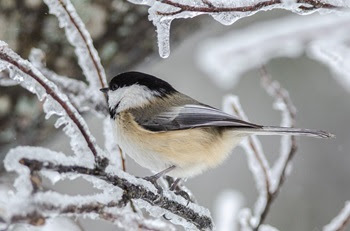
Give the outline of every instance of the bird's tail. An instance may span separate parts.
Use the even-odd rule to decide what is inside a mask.
[[[297,135],[314,137],[321,138],[334,138],[335,136],[334,134],[326,132],[326,131],[319,130],[305,129],[294,128],[280,127],[269,126],[265,126],[261,128],[252,128],[246,129],[243,131],[249,133],[247,134],[263,135]]]

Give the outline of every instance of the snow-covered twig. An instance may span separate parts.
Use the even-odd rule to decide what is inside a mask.
[[[345,231],[346,226],[350,224],[350,201],[347,201],[344,207],[340,212],[328,225],[324,226],[323,231]]]
[[[140,200],[140,199],[146,202],[152,206],[157,206],[183,219],[187,222],[194,225],[194,226],[201,230],[211,229],[213,225],[211,218],[195,209],[193,204],[188,204],[188,202],[182,199],[183,203],[180,203],[174,198],[164,195],[160,198],[158,194],[144,186],[141,179],[137,181],[133,182],[125,178],[122,178],[117,175],[108,174],[103,170],[96,168],[93,169],[76,165],[62,165],[47,161],[41,161],[33,159],[22,158],[19,162],[23,165],[28,167],[31,173],[39,171],[46,170],[57,172],[61,174],[67,174],[71,173],[89,176],[92,176],[106,182],[110,185],[117,187],[123,190],[123,195],[121,199],[112,206],[122,207],[126,206],[131,199]],[[107,206],[112,204],[107,204]]]
[[[84,23],[80,18],[70,0],[43,0],[48,6],[52,14],[56,15],[59,21],[60,26],[65,28],[66,36],[69,42],[75,47],[75,51],[80,65],[89,83],[90,90],[98,92],[99,87],[107,87],[107,82],[105,72],[97,52],[93,45],[93,42],[89,33],[86,29]]]
[[[33,65],[36,68],[46,77],[51,81],[55,83],[62,92],[66,94],[72,103],[79,112],[83,112],[92,110],[107,116],[108,114],[107,108],[105,105],[104,99],[101,97],[94,97],[90,92],[88,88],[87,84],[82,81],[78,80],[65,76],[60,75],[51,70],[46,67],[45,58],[45,53],[41,50],[36,48],[32,48],[30,53],[29,60]]]
[[[173,12],[168,12],[156,11],[160,15],[166,16],[175,15],[184,12],[189,11],[187,12],[208,13],[212,13],[235,12],[250,12],[263,10],[268,7],[281,4],[284,1],[280,0],[276,0],[260,1],[254,4],[243,6],[236,7],[224,6],[216,6],[212,3],[208,1],[201,1],[208,6],[189,5],[176,2],[172,0],[156,0],[163,3],[180,9]],[[324,2],[317,0],[298,0],[295,2],[303,5],[298,6],[299,9],[304,10],[313,10],[322,8],[331,9],[341,8],[335,5]]]
[[[255,230],[258,230],[264,222],[273,202],[277,197],[280,190],[285,180],[290,162],[295,154],[297,149],[296,140],[294,136],[281,138],[281,154],[271,170],[267,161],[260,142],[257,137],[253,136],[243,141],[241,145],[248,155],[248,163],[256,182],[259,195],[258,199],[255,205],[254,213],[253,217],[250,217],[250,211],[241,218],[246,221],[243,222]],[[290,99],[287,91],[277,82],[272,80],[264,67],[261,70],[261,77],[262,85],[269,95],[275,99],[275,108],[281,111],[282,115],[282,126],[293,127],[295,123],[295,108]],[[237,116],[245,120],[248,120],[243,110],[242,109],[237,97],[229,96],[224,99],[224,110],[229,113]]]
[[[60,126],[67,123],[73,125],[73,127],[65,130],[71,137],[77,138],[74,130],[77,130],[81,135],[87,146],[88,150],[90,150],[95,159],[95,163],[100,167],[104,168],[109,163],[106,163],[107,159],[101,156],[101,154],[94,138],[91,134],[84,120],[75,108],[69,101],[65,95],[58,90],[57,86],[44,77],[32,64],[20,57],[8,47],[6,43],[0,41],[0,70],[6,69],[10,71],[10,78],[11,78],[21,83],[22,81],[24,87],[38,96],[39,100],[46,98],[44,106],[48,118],[49,117],[54,114],[60,115],[62,119],[58,120],[56,126]],[[81,143],[77,142],[71,145],[74,146],[80,146],[76,153],[82,152],[86,151],[85,147],[81,147]],[[56,108],[57,106],[61,108],[57,112]]]
[[[281,137],[281,147],[279,159],[278,159],[273,167],[272,171],[272,175],[273,183],[270,189],[266,205],[260,216],[260,219],[256,229],[263,223],[266,217],[273,202],[276,198],[285,180],[288,173],[287,170],[291,163],[290,163],[295,154],[297,150],[297,144],[295,135],[288,137]],[[296,126],[295,125],[296,109],[292,102],[286,89],[282,88],[278,82],[272,80],[270,76],[267,72],[264,66],[261,69],[261,78],[262,84],[267,93],[275,99],[275,105],[276,109],[280,110],[282,114],[282,122],[281,126],[292,127]]]
[[[68,40],[75,48],[75,52],[78,59],[78,63],[89,83],[89,88],[85,93],[88,99],[99,99],[102,93],[98,90],[108,86],[105,71],[101,63],[98,53],[94,47],[92,39],[83,22],[79,16],[70,0],[43,0],[48,6],[51,13],[57,16],[60,26],[65,28],[66,36]],[[106,109],[97,101],[95,108],[103,110]],[[125,163],[124,156],[120,154],[121,162]],[[104,97],[107,102],[106,95]],[[125,170],[125,164],[123,164],[124,168]],[[95,100],[91,101],[95,103]]]

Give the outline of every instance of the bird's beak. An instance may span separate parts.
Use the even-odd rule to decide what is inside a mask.
[[[105,94],[107,94],[107,93],[109,90],[109,88],[102,88],[99,90]]]

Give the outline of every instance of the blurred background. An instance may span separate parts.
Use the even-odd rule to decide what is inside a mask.
[[[109,79],[120,72],[128,70],[136,70],[149,73],[168,81],[177,89],[207,104],[220,108],[224,95],[233,94],[239,96],[243,108],[251,121],[259,124],[276,125],[280,124],[280,114],[272,109],[273,101],[260,86],[260,82],[258,70],[252,70],[244,74],[236,86],[224,90],[213,81],[214,77],[202,72],[195,61],[199,50],[204,48],[200,45],[205,39],[222,36],[261,21],[276,19],[287,16],[289,12],[276,10],[262,13],[242,19],[230,26],[224,26],[214,21],[209,16],[202,16],[191,19],[174,21],[171,32],[171,53],[169,58],[161,59],[158,54],[155,28],[147,19],[147,7],[132,4],[125,1],[85,1],[72,0],[92,36],[95,46],[98,50]],[[319,230],[336,215],[350,197],[350,141],[350,108],[349,93],[336,82],[328,69],[321,64],[304,56],[295,59],[281,58],[270,61],[266,66],[272,78],[277,80],[288,90],[297,110],[297,127],[322,129],[336,134],[336,139],[328,140],[315,139],[302,137],[298,138],[299,148],[293,162],[293,169],[276,201],[273,205],[266,222],[281,230]],[[83,79],[72,48],[66,40],[63,32],[58,27],[57,18],[48,14],[48,10],[41,0],[28,0],[22,1],[0,0],[0,39],[6,42],[23,57],[27,58],[31,48],[36,47],[43,49],[47,55],[47,66],[60,74]],[[20,145],[33,145],[49,147],[66,153],[70,153],[67,139],[61,131],[56,131],[51,120],[45,121],[40,102],[35,97],[18,86],[8,87],[0,87],[0,158],[3,159],[10,148]],[[209,208],[212,213],[218,195],[225,190],[233,190],[243,195],[245,207],[253,208],[257,195],[254,180],[248,168],[244,151],[236,147],[229,159],[220,166],[193,179],[189,179],[185,184],[194,194],[199,204]],[[94,191],[89,184],[79,179],[74,182],[60,182],[52,187],[61,192],[72,194],[87,194]],[[279,150],[279,137],[261,137],[265,153],[270,162],[277,158]],[[84,230],[115,230],[114,226],[106,222],[79,219],[80,224]],[[102,122],[92,115],[86,114],[86,118],[92,131],[99,141],[103,142],[101,126]],[[138,176],[145,176],[151,173],[127,158],[127,171]]]

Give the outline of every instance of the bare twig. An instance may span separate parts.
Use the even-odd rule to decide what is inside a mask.
[[[274,5],[280,4],[283,2],[280,0],[271,0],[260,2],[256,4],[239,7],[225,7],[213,6],[209,1],[203,1],[208,7],[202,6],[193,6],[180,3],[169,0],[156,0],[163,3],[180,9],[173,12],[156,12],[160,15],[165,16],[170,16],[175,15],[179,13],[187,11],[188,12],[213,13],[230,12],[253,12],[262,9],[262,8]],[[311,6],[300,6],[299,8],[303,10],[313,10],[322,8],[331,9],[341,8],[340,7],[317,0],[298,0],[297,3],[302,4],[307,4]]]

